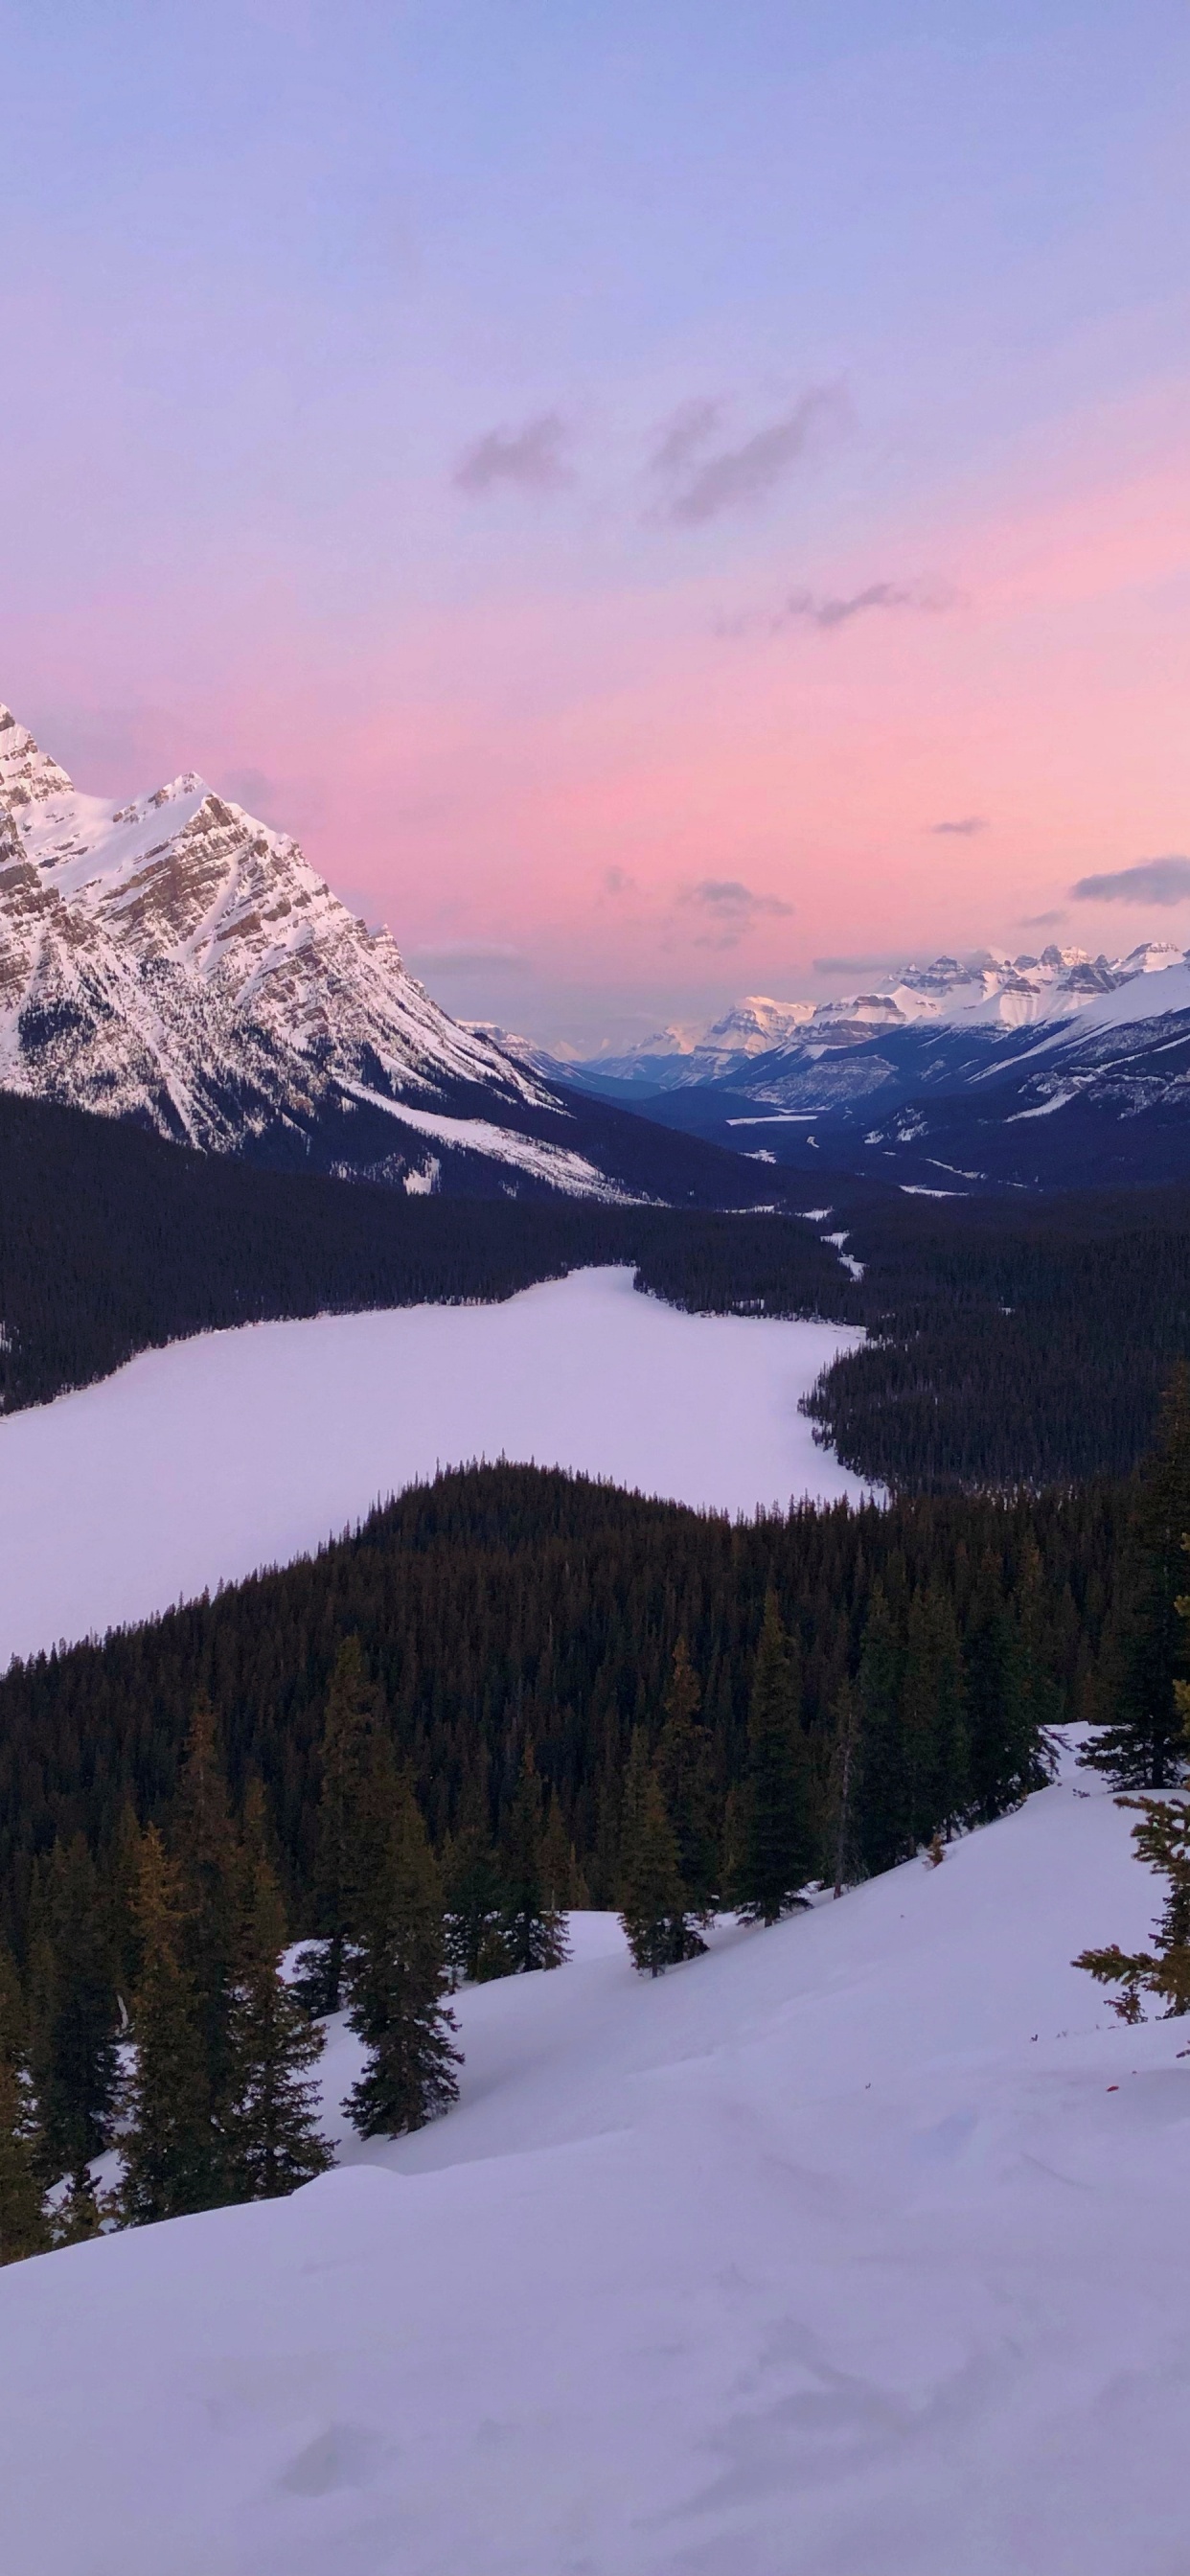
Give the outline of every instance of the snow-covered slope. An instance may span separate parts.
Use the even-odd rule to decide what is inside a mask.
[[[675,1164],[671,1140],[659,1135],[650,1155],[639,1132],[569,1097],[485,1034],[452,1020],[407,971],[388,931],[368,932],[315,873],[292,838],[268,828],[188,773],[121,807],[80,793],[6,708],[0,706],[0,1085],[143,1123],[205,1151],[228,1151],[416,1187],[550,1190],[590,1198],[689,1198],[720,1204],[762,1195],[747,1173],[736,1190],[696,1146]]]
[[[845,1326],[741,1317],[693,1317],[633,1291],[631,1271],[583,1271],[491,1306],[434,1306],[243,1327],[144,1353],[104,1382],[0,1422],[0,1663],[164,1610],[174,1601],[314,1549],[383,1499],[446,1466],[500,1458],[580,1470],[697,1506],[747,1513],[806,1493],[823,1502],[864,1489],[830,1452],[817,1447],[797,1403],[840,1350],[863,1338]]]
[[[608,1918],[576,1918],[576,1959],[560,1972],[481,1988],[462,1997],[463,2097],[455,2113],[406,2142],[352,2149],[354,2161],[285,2202],[160,2226],[37,2260],[0,2274],[0,2450],[6,2561],[29,2576],[740,2576],[1185,2576],[1190,2270],[1184,2215],[1190,2096],[1182,2022],[1124,2030],[1069,1959],[1088,1941],[1144,1936],[1154,1887],[1128,1856],[1127,1819],[1082,1780],[1042,1792],[1021,1813],[954,1846],[936,1871],[915,1863],[771,1931],[723,1932],[712,1954],[654,1984],[634,1977]],[[351,2042],[335,2040],[326,2074],[333,2102],[351,2077]]]

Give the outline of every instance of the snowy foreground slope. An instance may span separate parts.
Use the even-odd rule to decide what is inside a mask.
[[[861,1484],[815,1444],[797,1403],[837,1352],[861,1338],[841,1325],[688,1315],[634,1292],[629,1271],[602,1269],[532,1288],[499,1305],[434,1306],[244,1327],[143,1354],[105,1382],[0,1422],[0,1671],[10,1659],[160,1612],[173,1602],[313,1549],[392,1494],[444,1467],[482,1458],[565,1466],[693,1505],[748,1512],[807,1493],[820,1500],[862,1493]]]
[[[1123,2030],[1069,1958],[1087,1940],[1144,1933],[1154,1887],[1128,1856],[1126,1817],[1081,1783],[1048,1790],[929,1869],[916,1862],[773,1932],[724,1932],[714,1954],[651,1985],[634,1977],[609,1917],[577,1918],[577,1959],[561,1972],[483,1988],[460,1999],[466,2063],[460,2109],[411,2141],[371,2150],[284,2203],[176,2222],[41,2259],[0,2275],[0,2491],[6,2562],[26,2576],[1183,2576],[1190,2559],[1185,2439],[1190,2372],[1190,2260],[1185,2219],[1190,2093],[1185,2022]],[[335,2097],[352,2071],[346,2039],[328,2069]]]

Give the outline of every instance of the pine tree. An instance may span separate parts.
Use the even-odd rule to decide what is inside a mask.
[[[42,1884],[30,1965],[33,2078],[38,2096],[46,2182],[54,2183],[65,2173],[81,2181],[91,2161],[108,2142],[118,2072],[116,2041],[117,2006],[108,1941],[108,1911],[99,1878],[81,1833],[55,1845]]]
[[[489,1825],[487,1796],[482,1775],[478,1770],[467,1781],[460,1810],[458,1831],[444,1857],[447,1957],[452,1981],[484,1982],[512,1971],[500,1928],[500,1879]]]
[[[358,1635],[351,1635],[340,1646],[329,1686],[322,1739],[322,1777],[317,1822],[315,1881],[318,1927],[327,1946],[320,1960],[307,1954],[303,1990],[313,2009],[327,2014],[339,2011],[349,1977],[351,1945],[358,1930],[361,1898],[360,1850],[374,1744],[379,1720],[378,1697],[367,1671]]]
[[[878,1873],[908,1856],[912,1849],[902,1723],[901,1682],[904,1656],[885,1586],[879,1580],[873,1583],[855,1687],[863,1752],[856,1817],[856,1839],[859,1857],[866,1872]]]
[[[1154,1932],[1153,1951],[1126,1955],[1117,1945],[1082,1951],[1074,1962],[1101,1983],[1122,1988],[1112,2007],[1127,2024],[1143,2019],[1141,1996],[1148,1991],[1165,2001],[1166,2019],[1190,2014],[1190,1802],[1131,1797],[1118,1802],[1140,1812],[1141,1820],[1131,1834],[1138,1857],[1168,1882],[1166,1900]]]
[[[241,1869],[242,1907],[231,1994],[228,2040],[231,2079],[228,2121],[232,2194],[239,2199],[264,2199],[286,2194],[331,2166],[333,2155],[317,2126],[321,2089],[313,2073],[325,2048],[325,2030],[310,2018],[280,1972],[286,1931],[281,1894],[266,1846],[263,1795],[259,1782],[251,1783],[246,1801]]]
[[[556,1792],[551,1792],[547,1805],[541,1847],[541,1876],[543,1900],[546,1913],[563,1919],[574,1902],[577,1867],[561,1804]]]
[[[698,1720],[702,1692],[683,1637],[675,1649],[671,1674],[664,1701],[665,1717],[656,1753],[657,1772],[675,1837],[686,1911],[703,1923],[713,1917],[719,1891],[720,1868],[716,1810],[714,1746],[706,1729]]]
[[[833,1894],[836,1899],[861,1873],[856,1824],[862,1777],[863,1747],[859,1694],[850,1681],[844,1680],[836,1700],[828,1786],[827,1837],[833,1861]]]
[[[906,1763],[908,1822],[912,1850],[929,1841],[935,1831],[943,1828],[948,1836],[969,1810],[969,1768],[962,1656],[951,1598],[936,1584],[925,1584],[914,1594],[909,1610],[902,1694],[902,1737]]]
[[[8,1949],[0,1946],[0,2264],[8,2264],[49,2249],[53,2239],[45,2208],[41,2181],[37,2113],[29,2079],[25,2045],[23,2004],[15,1964]]]
[[[72,2175],[65,2193],[56,2202],[50,2219],[54,2248],[65,2247],[90,2240],[100,2233],[105,2216],[118,2216],[118,2195],[99,2194],[89,2173],[83,2168]]]
[[[1183,1538],[1190,1529],[1190,1368],[1183,1362],[1176,1368],[1165,1397],[1155,1453],[1138,1480],[1121,1577],[1121,1602],[1109,1666],[1114,1686],[1112,1711],[1080,1758],[1122,1787],[1161,1790],[1177,1785],[1182,1775],[1186,1749],[1174,1685],[1187,1671],[1187,1645],[1177,1608],[1186,1573]]]
[[[448,1987],[441,1884],[409,1780],[395,1773],[387,1741],[376,1743],[370,1771],[365,1879],[349,2021],[368,2051],[365,2069],[343,2106],[360,2136],[396,2136],[416,2129],[446,2110],[457,2097],[460,2056],[452,2041],[456,2016],[442,2001]]]
[[[542,1785],[535,1767],[532,1744],[526,1744],[517,1786],[509,1811],[500,1856],[502,1895],[502,1933],[514,1974],[559,1967],[570,1953],[564,1915],[547,1900],[542,1871],[543,1823]]]
[[[171,1840],[185,1916],[185,1959],[198,2009],[203,2041],[213,2143],[226,2130],[230,2091],[229,2019],[238,1925],[238,1865],[236,1840],[214,1714],[205,1695],[195,1701],[171,1823]]]
[[[800,1688],[796,1656],[779,1617],[775,1594],[768,1593],[754,1670],[748,1727],[747,1767],[737,1800],[736,1846],[732,1876],[734,1900],[742,1917],[772,1925],[795,1904],[816,1863],[812,1817],[813,1798],[809,1751],[800,1721]]]
[[[143,1836],[137,1897],[137,1927],[143,1965],[133,2007],[134,2058],[123,2093],[123,2215],[129,2224],[141,2224],[218,2205],[227,2184],[224,2145],[212,2123],[207,2023],[189,1959],[190,1927],[177,1869],[155,1826]]]
[[[685,1952],[675,1937],[675,1924],[684,1927],[684,1892],[678,1860],[678,1848],[655,1763],[650,1760],[644,1728],[634,1730],[625,1787],[621,1831],[620,1916],[636,1969],[656,1977]]]

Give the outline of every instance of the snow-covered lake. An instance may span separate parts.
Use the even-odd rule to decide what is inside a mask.
[[[1109,1793],[1077,1783],[1045,1790],[1016,1815],[953,1846],[937,1870],[915,1862],[771,1931],[727,1932],[710,1955],[653,1983],[634,1976],[613,1920],[580,1916],[573,1964],[461,1996],[462,2099],[456,2112],[407,2141],[374,2144],[290,2200],[144,2228],[0,2271],[0,2511],[5,2565],[22,2576],[1186,2576],[1190,2274],[1185,2219],[1190,2090],[1183,2020],[1124,2029],[1071,1956],[1088,1941],[1144,1942],[1157,1894]],[[356,2070],[350,2038],[337,2034],[325,2073],[332,2106]]]
[[[645,1492],[734,1513],[802,1497],[858,1497],[865,1488],[815,1443],[797,1404],[835,1354],[862,1338],[842,1325],[686,1315],[634,1291],[629,1270],[584,1270],[492,1306],[424,1307],[243,1327],[143,1354],[106,1381],[0,1424],[0,1671],[10,1659],[144,1617],[269,1564],[287,1562],[362,1518],[373,1504],[448,1465],[504,1457],[588,1472]]]

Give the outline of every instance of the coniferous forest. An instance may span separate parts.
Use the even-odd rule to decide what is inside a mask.
[[[695,1310],[817,1314],[866,1322],[870,1339],[820,1381],[811,1408],[845,1458],[887,1483],[890,1506],[802,1508],[734,1523],[561,1474],[504,1466],[448,1474],[376,1512],[354,1537],[133,1630],[14,1666],[0,1681],[0,2255],[8,2259],[94,2231],[291,2189],[326,2165],[316,2078],[326,2014],[345,2009],[363,2058],[343,2111],[362,2135],[397,2135],[450,2107],[459,2060],[449,1994],[458,1982],[550,1970],[564,1958],[569,1908],[616,1907],[642,1974],[696,1959],[721,1907],[762,1924],[1006,1813],[1048,1776],[1055,1727],[1088,1720],[1092,1761],[1127,1791],[1162,1792],[1181,1778],[1190,1665],[1183,1600],[1190,1515],[1190,1197],[1176,1192],[936,1209],[860,1192],[837,1211],[862,1278],[844,1273],[817,1217],[425,1199],[215,1163],[72,1111],[2,1099],[4,1399],[10,1409],[105,1372],[136,1348],[219,1323],[418,1299],[496,1297],[590,1259],[633,1262],[639,1284]],[[118,2139],[119,2192],[97,2197],[90,2167]]]
[[[556,1473],[502,1466],[449,1474],[376,1513],[359,1533],[306,1560],[107,1639],[15,1666],[0,1684],[0,2246],[9,2258],[95,2230],[293,2189],[328,2160],[313,2106],[324,2014],[344,2006],[364,2049],[363,2072],[342,2108],[363,2135],[396,2135],[449,2107],[458,2086],[450,1989],[457,1980],[549,1970],[566,1956],[565,1912],[587,1903],[619,1908],[637,1967],[651,1975],[696,1956],[717,1907],[771,1924],[819,1887],[836,1890],[1008,1812],[1049,1775],[1055,1726],[1089,1719],[1092,1759],[1123,1785],[1161,1787],[1178,1774],[1186,1684],[1182,1530],[1190,1525],[1190,1387],[1180,1371],[1168,1394],[1157,1451],[1138,1479],[1030,1496],[902,1499],[889,1509],[805,1508],[736,1524]],[[124,2173],[117,2195],[97,2199],[89,2164],[118,2136]],[[286,1943],[305,1942],[296,1985],[281,1974]]]

